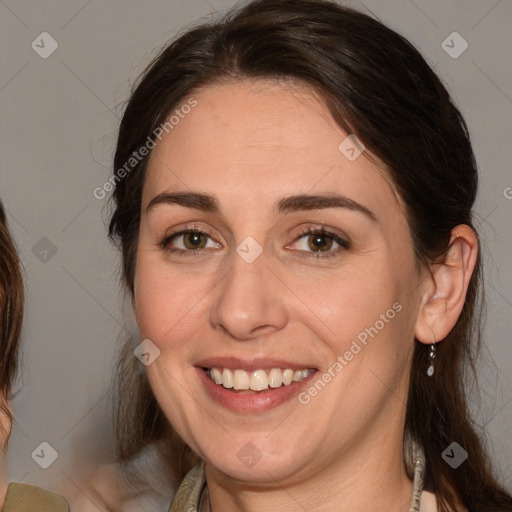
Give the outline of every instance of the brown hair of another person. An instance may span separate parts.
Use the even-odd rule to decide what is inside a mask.
[[[12,420],[12,414],[7,402],[10,396],[13,382],[16,377],[24,306],[24,287],[20,260],[12,237],[7,225],[5,211],[0,202],[0,351],[0,406],[3,412]]]

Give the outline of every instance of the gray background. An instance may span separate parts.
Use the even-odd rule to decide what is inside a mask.
[[[25,268],[28,295],[24,331],[24,368],[13,403],[16,417],[9,452],[10,479],[44,486],[51,489],[80,488],[83,468],[88,460],[108,453],[110,443],[107,433],[109,406],[108,393],[114,354],[126,334],[116,270],[117,256],[106,239],[107,201],[94,199],[92,191],[109,177],[119,117],[131,85],[156,50],[185,26],[200,18],[209,18],[235,3],[227,0],[155,0],[150,2],[83,0],[0,0],[1,42],[0,102],[2,115],[0,192]],[[370,13],[410,39],[444,80],[468,123],[481,173],[481,186],[476,210],[483,241],[489,307],[484,354],[488,364],[482,369],[483,400],[475,411],[479,422],[487,431],[492,459],[508,489],[512,490],[512,367],[511,334],[512,298],[510,250],[512,243],[512,172],[512,78],[510,56],[512,45],[512,3],[508,0],[367,0],[350,4]],[[58,452],[58,457],[48,469],[42,469],[30,454],[45,440]],[[59,43],[56,51],[44,60],[30,45],[43,32],[47,32]],[[441,43],[456,30],[470,45],[457,59],[449,56]],[[454,39],[454,50],[462,48]]]

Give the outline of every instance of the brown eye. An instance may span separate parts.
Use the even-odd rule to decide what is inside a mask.
[[[346,250],[350,249],[350,242],[346,239],[342,238],[339,234],[332,232],[324,227],[320,228],[310,228],[301,233],[291,246],[286,247],[295,249],[298,255],[306,257],[312,257],[316,259],[339,256]]]
[[[158,245],[164,250],[182,256],[197,256],[205,253],[210,249],[220,249],[222,245],[214,241],[208,233],[194,229],[188,229],[172,234],[164,238]]]
[[[183,244],[186,249],[201,249],[205,247],[207,243],[207,237],[204,233],[193,231],[189,231],[191,232],[186,232],[182,234],[183,238]]]
[[[316,233],[308,236],[308,247],[313,251],[320,252],[329,251],[333,245],[333,241],[332,236],[325,234],[320,233]]]

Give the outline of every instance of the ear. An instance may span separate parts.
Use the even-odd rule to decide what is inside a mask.
[[[430,278],[426,284],[415,329],[415,336],[418,341],[429,344],[443,340],[448,335],[455,325],[461,313],[465,300],[469,283],[476,264],[478,252],[478,239],[473,229],[466,225],[459,225],[452,230],[450,241],[445,260],[441,263],[433,265],[430,269]]]

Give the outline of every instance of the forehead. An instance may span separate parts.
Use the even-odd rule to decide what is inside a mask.
[[[304,86],[262,81],[242,81],[233,83],[212,85],[197,91],[183,101],[182,106],[192,98],[197,104],[191,109],[183,109],[178,121],[153,149],[149,162],[144,192],[146,205],[152,195],[165,191],[191,189],[222,196],[227,201],[248,205],[254,202],[274,202],[276,197],[291,194],[315,192],[339,192],[365,202],[376,209],[388,207],[390,201],[395,201],[395,195],[383,172],[364,152],[355,160],[347,157],[358,153],[346,153],[347,146],[354,146],[352,138],[336,124],[327,108],[318,95]]]

